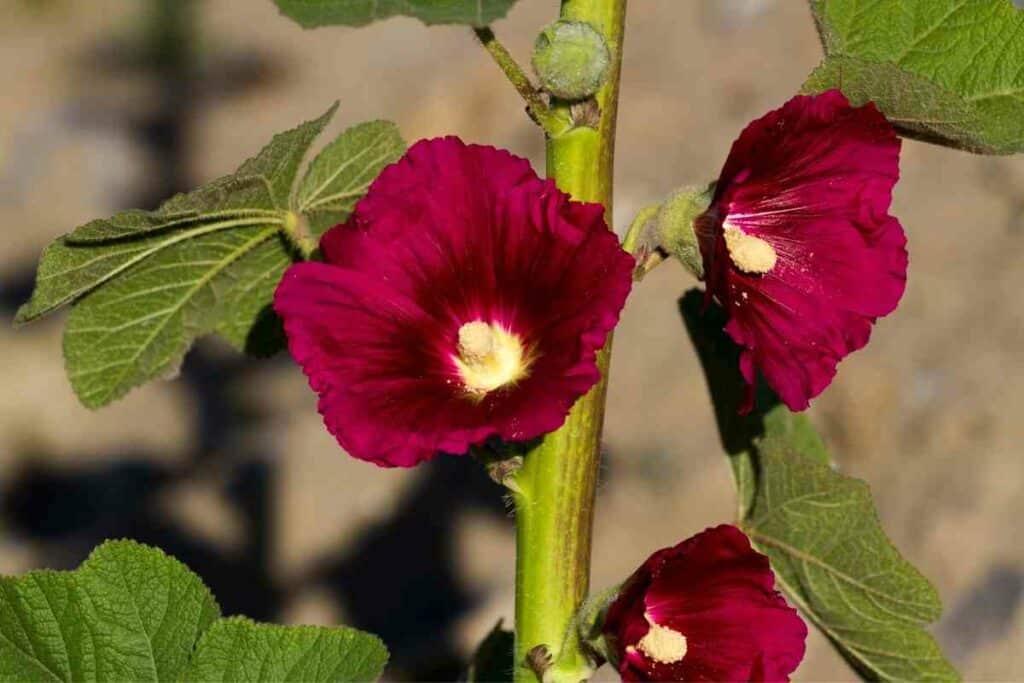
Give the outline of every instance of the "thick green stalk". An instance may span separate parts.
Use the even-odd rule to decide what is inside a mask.
[[[517,511],[517,538],[515,676],[517,683],[536,682],[539,656],[535,648],[544,645],[554,665],[544,673],[545,683],[578,682],[589,673],[587,661],[574,637],[567,637],[572,619],[588,592],[593,513],[611,337],[597,359],[603,379],[573,407],[564,425],[528,453],[512,487]],[[563,0],[561,17],[590,23],[603,32],[613,57],[609,78],[595,97],[600,116],[595,128],[584,124],[548,138],[547,151],[548,173],[574,199],[604,204],[610,225],[616,112],[626,0]],[[568,111],[567,104],[554,105]]]

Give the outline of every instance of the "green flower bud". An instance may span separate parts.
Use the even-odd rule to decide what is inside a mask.
[[[654,219],[656,240],[660,248],[680,261],[689,270],[699,278],[703,278],[703,262],[695,230],[695,220],[709,208],[714,192],[714,183],[708,186],[692,186],[683,188],[675,193],[662,205]]]
[[[536,40],[532,60],[533,67],[544,89],[556,97],[565,100],[581,100],[591,96],[604,84],[610,67],[611,55],[602,34],[589,24],[575,21],[559,20],[545,27]]]

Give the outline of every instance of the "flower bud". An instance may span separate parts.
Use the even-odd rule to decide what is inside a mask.
[[[736,527],[724,525],[706,530],[676,546],[655,552],[625,583],[607,611],[602,631],[604,636],[604,651],[625,681],[785,681],[803,659],[807,629],[803,621],[774,588],[775,580],[767,557],[753,550],[746,536]]]
[[[604,84],[610,67],[611,55],[602,34],[589,24],[575,21],[559,20],[545,27],[536,40],[532,60],[533,67],[544,89],[556,97],[565,100],[581,100],[591,96]]]
[[[696,233],[696,220],[709,208],[714,190],[714,185],[706,186],[691,186],[685,187],[675,193],[662,205],[654,219],[656,238],[659,247],[678,260],[698,278],[702,278],[704,274],[703,262]]]

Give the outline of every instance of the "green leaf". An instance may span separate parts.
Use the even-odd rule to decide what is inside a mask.
[[[378,121],[352,127],[333,140],[312,162],[301,183],[296,182],[302,160],[335,111],[336,104],[322,116],[276,136],[256,156],[243,163],[236,173],[170,199],[154,211],[131,210],[84,224],[51,244],[42,255],[33,296],[18,312],[15,323],[26,323],[69,303],[75,304],[65,330],[64,349],[69,379],[81,402],[89,407],[103,406],[151,378],[173,374],[195,338],[216,331],[240,350],[267,356],[284,346],[283,330],[271,307],[273,293],[285,270],[298,257],[286,236],[288,226],[303,225],[317,237],[328,227],[344,220],[380,170],[400,156],[406,147],[393,123]]]
[[[507,629],[503,628],[503,621],[499,620],[494,627],[478,647],[472,658],[466,677],[468,683],[493,683],[509,681],[513,681],[514,661],[514,633]]]
[[[806,93],[840,88],[855,105],[874,100],[903,135],[979,153],[1006,154],[1024,151],[1024,68],[1024,13],[1007,0],[878,0],[868,5],[860,0],[812,0],[812,8],[827,56],[802,87]]]
[[[205,682],[221,681],[317,683],[376,680],[381,674],[388,659],[388,652],[378,637],[347,627],[282,626],[258,624],[244,618],[221,619],[203,635],[184,680],[188,681]]]
[[[86,407],[100,407],[124,395],[128,390],[152,378],[175,372],[190,344],[196,337],[217,330],[238,348],[245,348],[247,334],[259,312],[254,306],[253,293],[260,309],[270,301],[273,290],[290,261],[276,225],[254,225],[196,235],[171,245],[167,245],[113,281],[82,299],[73,309],[66,325],[63,345],[69,379],[76,394]]]
[[[738,519],[746,518],[752,506],[756,490],[756,455],[754,441],[769,431],[773,434],[783,435],[799,445],[802,455],[820,464],[829,465],[830,459],[824,443],[814,430],[807,415],[790,412],[780,405],[766,412],[755,411],[748,415],[740,415],[738,409],[744,398],[746,387],[738,371],[738,347],[722,330],[727,320],[718,308],[709,307],[705,313],[703,293],[691,289],[680,301],[680,310],[692,341],[699,355],[707,380],[723,446],[729,457],[738,491]],[[773,393],[762,383],[757,386],[757,405],[776,402]]]
[[[373,181],[384,167],[398,160],[405,151],[406,146],[395,124],[387,121],[374,121],[361,124],[348,129],[325,148],[311,163],[297,191],[297,208],[308,220],[312,234],[317,238],[327,229],[345,220]]]
[[[360,26],[395,16],[407,16],[416,18],[427,24],[466,24],[481,27],[505,16],[517,0],[274,0],[281,12],[306,28],[335,25]]]
[[[273,199],[267,177],[257,175],[240,175],[236,173],[210,182],[193,191],[176,195],[165,202],[156,211],[128,210],[105,219],[97,219],[78,227],[66,236],[70,244],[85,244],[137,237],[149,233],[187,224],[206,223],[227,218],[277,215],[270,209],[283,208]]]
[[[322,116],[288,131],[275,135],[269,144],[254,157],[244,162],[235,174],[239,176],[254,176],[264,178],[275,206],[282,209],[294,206],[291,194],[301,163],[313,142],[333,116],[339,106],[336,101]]]
[[[74,572],[34,571],[20,578],[0,577],[0,681],[177,681],[184,672],[192,649],[200,634],[219,617],[219,607],[203,583],[182,564],[159,551],[126,540],[102,545]]]
[[[938,618],[942,608],[935,590],[923,576],[901,556],[883,532],[866,483],[834,471],[822,441],[805,415],[792,414],[764,387],[759,387],[758,408],[749,417],[736,415],[744,384],[738,370],[738,350],[724,332],[725,314],[714,306],[703,312],[703,295],[693,290],[680,301],[680,309],[703,366],[714,402],[723,444],[731,460],[739,492],[740,524],[758,550],[768,555],[780,585],[866,680],[951,681],[959,677],[924,627]]]
[[[159,212],[130,211],[118,214],[109,219],[93,221],[58,239],[45,250],[41,259],[32,296],[18,311],[15,320],[18,325],[29,322],[73,301],[157,254],[162,250],[212,233],[257,225],[278,225],[281,219],[277,211],[257,210],[213,211],[181,218],[181,214],[166,215]],[[101,239],[102,234],[119,236]]]
[[[216,180],[192,192],[176,195],[152,212],[131,210],[85,224],[50,245],[41,258],[35,289],[29,301],[18,310],[16,323],[28,322],[84,295],[97,287],[171,248],[187,248],[190,241],[217,233],[280,225],[285,211],[290,209],[289,197],[300,163],[316,136],[330,119],[337,107],[336,103],[320,118],[278,135],[256,156],[244,162],[236,173]],[[173,271],[165,279],[174,280]]]
[[[178,561],[159,550],[129,541],[112,541],[99,546],[79,568],[71,572],[34,571],[20,578],[0,577],[0,682],[28,681],[89,683],[95,681],[167,682],[192,681],[294,681],[309,682],[377,680],[389,656],[379,638],[347,627],[275,626],[255,623],[240,617],[221,619],[218,605],[199,577]]]

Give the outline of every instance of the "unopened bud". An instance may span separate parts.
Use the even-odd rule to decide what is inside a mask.
[[[556,97],[565,100],[581,100],[591,96],[602,86],[607,77],[611,60],[611,54],[601,33],[589,24],[577,21],[559,20],[545,27],[536,40],[532,60],[533,67],[544,89]]]

